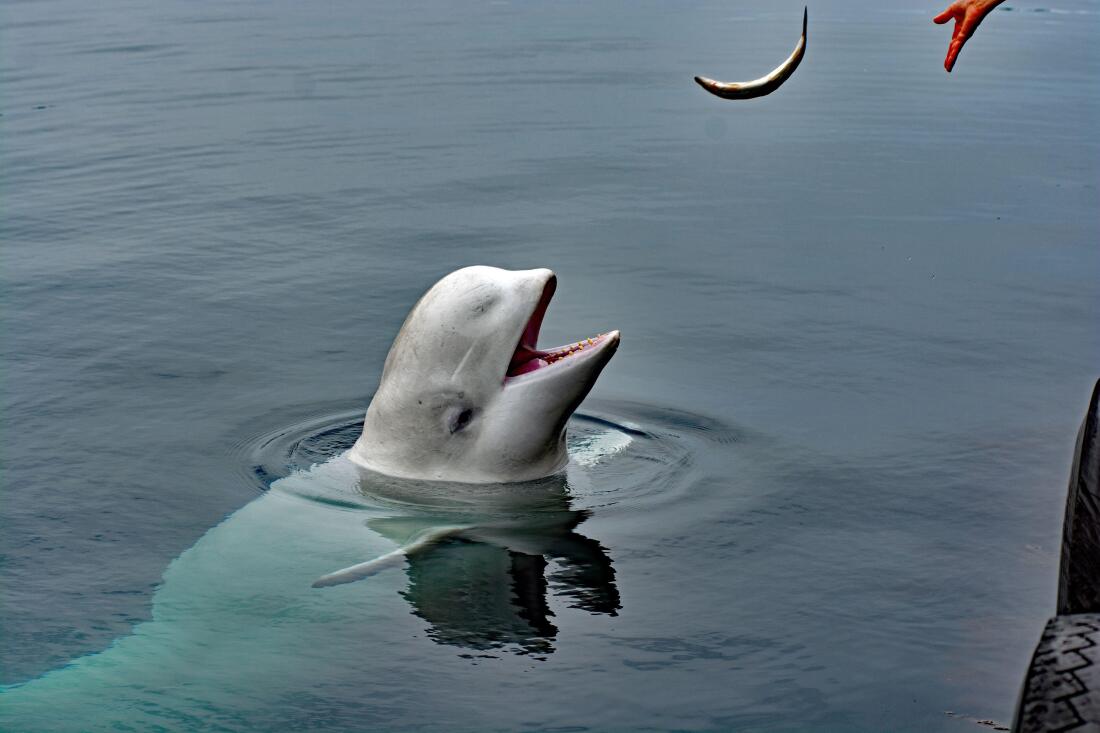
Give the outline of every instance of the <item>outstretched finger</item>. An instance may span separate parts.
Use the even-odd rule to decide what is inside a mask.
[[[937,24],[943,24],[955,16],[956,11],[954,10],[954,6],[952,5],[933,18],[933,22]]]
[[[945,65],[948,71],[950,72],[960,51],[969,39],[973,36],[979,25],[983,16],[967,15],[960,19],[956,26],[956,31],[949,49],[948,56],[948,61]]]
[[[950,44],[945,61],[945,68],[947,72],[951,72],[956,61],[957,57],[968,37],[963,34],[958,34],[954,40]]]

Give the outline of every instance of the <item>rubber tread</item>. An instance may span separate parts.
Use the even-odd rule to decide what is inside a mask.
[[[1079,614],[1053,617],[1047,624],[1033,656],[1023,687],[1013,730],[1017,733],[1100,733],[1100,614]]]

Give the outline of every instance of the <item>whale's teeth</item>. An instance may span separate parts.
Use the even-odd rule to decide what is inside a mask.
[[[601,333],[594,337],[590,337],[568,345],[560,347],[557,351],[545,352],[542,361],[547,365],[551,365],[568,357],[579,354],[587,346],[591,347],[596,345],[605,334]]]

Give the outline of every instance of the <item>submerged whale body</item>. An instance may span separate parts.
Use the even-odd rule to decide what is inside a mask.
[[[602,544],[578,531],[588,514],[572,507],[571,482],[564,474],[521,484],[437,484],[420,504],[409,504],[424,483],[400,479],[383,480],[343,456],[275,481],[270,489],[219,524],[170,564],[152,600],[151,618],[101,652],[85,656],[29,682],[0,688],[0,730],[57,731],[222,729],[210,721],[230,717],[250,723],[227,729],[281,729],[253,724],[266,719],[267,708],[313,687],[318,680],[357,679],[368,669],[384,669],[376,657],[414,653],[420,636],[467,654],[547,655],[555,652],[559,620],[572,613],[615,616],[621,604],[611,560]],[[311,584],[329,570],[345,565],[358,554],[382,556],[418,536],[458,525],[468,530],[405,556],[398,572],[318,590]]]
[[[564,426],[618,346],[615,332],[554,349],[538,348],[538,331],[557,282],[549,270],[513,272],[481,267],[454,272],[430,290],[412,310],[388,355],[381,383],[365,417],[363,433],[350,451],[275,481],[266,492],[218,524],[169,565],[152,600],[151,618],[107,648],[28,682],[0,688],[0,730],[68,731],[236,728],[267,720],[271,701],[293,697],[319,680],[362,675],[364,654],[398,653],[419,630],[439,644],[536,655],[552,652],[557,631],[549,605],[551,596],[590,614],[614,615],[621,606],[610,559],[600,543],[576,531],[588,515],[571,507]],[[393,567],[404,567],[409,582],[403,591],[394,572],[369,583],[352,582]],[[369,630],[395,627],[409,632],[399,640],[372,638]]]

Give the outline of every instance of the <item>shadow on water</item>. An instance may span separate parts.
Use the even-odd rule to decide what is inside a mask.
[[[560,508],[505,524],[477,526],[407,558],[408,588],[399,594],[411,604],[412,612],[431,625],[427,635],[436,642],[478,650],[508,648],[520,654],[548,654],[553,652],[552,640],[558,635],[548,597],[551,593],[575,608],[595,614],[617,615],[620,606],[614,568],[605,548],[597,540],[575,532],[588,513],[570,510],[569,497],[561,481]],[[386,537],[398,541],[413,529],[422,533],[432,518],[383,517],[367,522],[367,526]]]
[[[522,654],[546,654],[554,651],[553,642],[558,633],[548,596],[558,597],[571,607],[593,614],[616,615],[621,607],[612,560],[600,542],[576,531],[591,513],[573,508],[567,478],[559,476],[536,482],[507,486],[434,485],[435,492],[424,492],[424,484],[404,483],[365,474],[360,486],[365,496],[376,501],[388,495],[406,505],[410,492],[430,500],[420,506],[428,513],[370,518],[365,526],[400,546],[411,547],[418,537],[433,536],[440,538],[404,556],[408,587],[400,593],[410,603],[413,613],[431,625],[427,635],[436,642],[481,651],[507,649]],[[345,582],[353,582],[363,577],[352,572]]]

